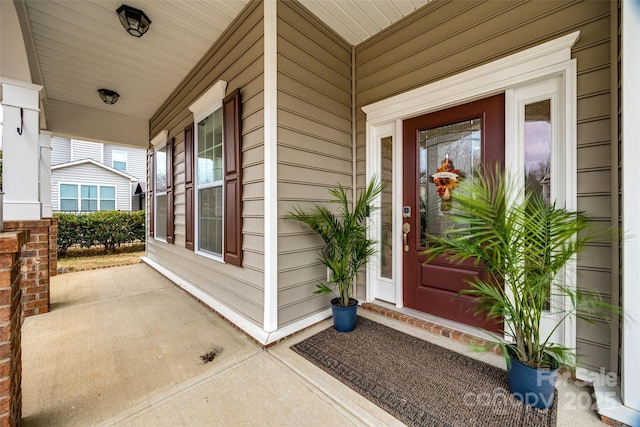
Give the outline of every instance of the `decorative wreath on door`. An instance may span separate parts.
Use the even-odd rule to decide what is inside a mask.
[[[451,200],[451,191],[458,186],[459,180],[463,175],[459,170],[454,167],[453,162],[446,153],[444,158],[441,162],[440,168],[437,168],[435,173],[431,175],[431,181],[435,184],[437,193],[441,200],[441,211],[449,211],[451,207],[450,198]]]

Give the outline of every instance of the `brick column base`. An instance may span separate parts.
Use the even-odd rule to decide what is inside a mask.
[[[21,327],[22,323],[21,296],[21,264],[20,253],[27,243],[29,235],[28,231],[0,233],[0,427],[20,425],[22,409],[21,380],[22,369],[21,358]]]
[[[51,270],[57,268],[57,218],[49,218],[41,220],[13,221],[4,221],[4,232],[23,230],[29,230],[29,239],[25,248],[20,255],[21,260],[22,286],[22,307],[23,317],[27,317],[48,312],[50,301],[49,289]]]

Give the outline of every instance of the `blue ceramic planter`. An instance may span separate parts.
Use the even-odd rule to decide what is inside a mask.
[[[511,361],[508,371],[508,383],[511,394],[519,400],[530,406],[540,409],[547,409],[553,405],[554,394],[559,364],[555,359],[549,356],[552,363],[552,369],[539,369],[528,366],[515,359],[512,354],[512,350],[508,350]]]
[[[349,332],[354,330],[356,321],[357,307],[358,303],[357,300],[351,298],[349,301],[354,304],[344,307],[339,305],[339,298],[335,298],[331,300],[331,305],[333,316],[334,328],[340,332]]]

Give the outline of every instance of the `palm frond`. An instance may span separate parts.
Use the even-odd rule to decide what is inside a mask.
[[[567,210],[545,202],[537,192],[527,192],[506,173],[496,169],[487,173],[480,173],[460,185],[452,200],[453,208],[448,218],[452,225],[444,237],[429,235],[429,248],[425,252],[428,262],[443,255],[456,264],[471,259],[478,265],[482,265],[488,276],[487,281],[476,278],[462,294],[474,297],[476,302],[476,314],[485,316],[489,319],[503,319],[507,327],[503,334],[513,343],[516,356],[521,362],[534,366],[544,366],[546,354],[554,354],[562,363],[572,364],[575,360],[571,350],[551,342],[551,336],[562,320],[546,335],[542,336],[541,321],[554,292],[560,292],[571,303],[569,307],[554,308],[562,313],[562,319],[574,315],[620,313],[618,309],[594,298],[587,298],[573,287],[560,285],[554,281],[569,262],[596,237],[589,231],[590,223],[584,214]]]
[[[375,242],[367,237],[368,215],[374,200],[384,189],[383,184],[377,184],[374,178],[359,195],[350,208],[348,191],[340,184],[328,191],[332,197],[332,202],[338,205],[336,214],[323,205],[316,205],[308,212],[296,207],[286,217],[305,224],[323,239],[324,245],[319,255],[319,261],[329,269],[330,281],[334,289],[326,284],[318,284],[315,293],[324,293],[333,292],[340,300],[341,305],[345,306],[349,304],[349,299],[353,294],[353,289],[358,272],[375,252]]]

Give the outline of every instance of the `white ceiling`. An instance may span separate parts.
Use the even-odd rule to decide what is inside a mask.
[[[180,82],[250,0],[127,0],[125,4],[143,10],[152,21],[149,31],[140,38],[131,37],[121,26],[115,11],[122,4],[122,0],[17,0],[16,5],[29,22],[31,41],[27,40],[37,57],[38,67],[34,82],[44,85],[44,100],[56,100],[148,120]],[[350,43],[357,44],[427,3],[430,0],[300,0],[302,4]],[[114,90],[121,95],[116,105],[106,105],[99,99],[97,91],[100,87]]]

